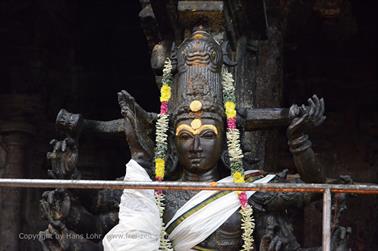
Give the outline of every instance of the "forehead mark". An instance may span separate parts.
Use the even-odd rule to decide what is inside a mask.
[[[213,125],[207,124],[203,125],[196,129],[194,129],[190,126],[186,124],[180,124],[176,129],[176,134],[174,135],[178,136],[181,131],[185,130],[193,134],[194,135],[198,135],[205,130],[209,130],[213,131],[217,136],[218,134],[218,129]]]

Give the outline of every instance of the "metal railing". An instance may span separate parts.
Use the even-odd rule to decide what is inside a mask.
[[[331,251],[331,193],[343,193],[366,194],[378,194],[378,185],[354,184],[347,184],[343,185],[337,184],[304,184],[282,183],[245,183],[241,184],[229,183],[205,182],[173,182],[169,181],[163,182],[139,182],[117,181],[93,180],[61,180],[39,179],[22,179],[6,178],[0,180],[0,188],[58,188],[81,189],[110,189],[114,190],[131,189],[147,189],[170,190],[206,190],[229,191],[249,191],[272,192],[290,192],[313,193],[323,193],[323,219],[322,242],[322,251]]]

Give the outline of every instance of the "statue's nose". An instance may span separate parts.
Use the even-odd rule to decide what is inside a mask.
[[[193,139],[192,145],[192,149],[190,149],[194,152],[197,152],[202,151],[200,139],[200,137],[196,136]]]

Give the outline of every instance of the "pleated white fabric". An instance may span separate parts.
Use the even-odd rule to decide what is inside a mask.
[[[122,194],[119,213],[119,224],[114,227],[105,235],[102,243],[105,251],[155,251],[159,249],[160,234],[161,228],[161,221],[159,213],[159,209],[156,204],[153,190],[139,190],[125,189]],[[134,160],[130,160],[126,165],[126,172],[125,181],[151,181],[150,177],[144,169]]]
[[[191,248],[202,242],[221,226],[228,218],[240,208],[240,203],[236,192],[232,192],[217,199],[191,215],[181,223],[170,233],[169,238],[173,243],[174,251],[185,251],[192,250]],[[193,197],[177,211],[173,218],[167,225],[168,226],[176,219],[189,210],[214,194],[217,191],[201,191]],[[252,183],[266,183],[273,179],[276,175],[268,175],[256,181]],[[226,177],[218,182],[232,182],[232,177]],[[256,191],[248,191],[247,194],[248,198],[253,195]]]

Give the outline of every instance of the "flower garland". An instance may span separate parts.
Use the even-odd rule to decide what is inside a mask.
[[[227,119],[227,130],[226,135],[227,139],[228,153],[230,161],[231,174],[235,183],[245,183],[245,178],[242,160],[243,154],[240,145],[240,133],[237,128],[236,117],[236,102],[234,82],[232,74],[228,72],[224,67],[222,73],[223,97],[226,117]],[[246,192],[238,192],[238,195],[241,206],[240,212],[242,219],[241,228],[243,231],[242,236],[243,242],[242,251],[249,251],[253,249],[253,232],[255,226],[253,216],[253,209],[248,203]]]
[[[168,136],[167,133],[169,124],[168,103],[171,97],[172,73],[171,75],[172,67],[171,60],[167,58],[164,65],[162,81],[162,85],[160,91],[160,103],[161,101],[160,112],[156,124],[156,136],[155,159],[155,179],[158,181],[163,181],[165,173],[165,166],[167,154],[168,145],[167,140]],[[159,250],[166,251],[173,251],[172,245],[168,239],[163,220],[163,216],[165,208],[165,204],[164,203],[165,197],[164,193],[160,190],[155,190],[155,200],[160,212],[160,216],[162,223],[161,229],[160,244]]]

